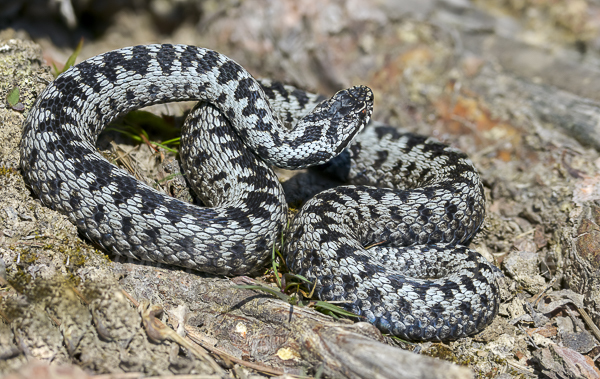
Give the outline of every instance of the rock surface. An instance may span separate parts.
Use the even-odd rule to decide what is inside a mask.
[[[472,373],[484,377],[598,377],[599,333],[594,325],[600,323],[600,301],[597,240],[600,235],[600,98],[600,43],[597,17],[598,5],[592,1],[417,0],[339,1],[184,1],[107,2],[104,8],[90,9],[89,2],[72,0],[73,16],[63,9],[46,10],[58,19],[39,23],[34,8],[24,0],[0,7],[4,19],[0,33],[0,289],[0,372],[39,370],[53,376],[52,370],[25,366],[29,358],[64,365],[77,365],[89,373],[139,372],[148,375],[191,374],[261,377],[266,367],[276,374],[316,375],[321,370],[330,377],[368,377],[378,371],[385,378],[404,374],[425,377],[469,377]],[[153,42],[185,43],[213,48],[232,57],[257,76],[270,77],[326,94],[356,83],[373,87],[376,98],[374,119],[437,138],[468,153],[482,175],[488,200],[485,228],[471,244],[506,273],[500,315],[485,331],[473,337],[445,344],[426,343],[411,345],[382,336],[369,325],[337,321],[311,310],[294,307],[260,293],[232,288],[231,279],[215,278],[181,269],[109,257],[80,238],[66,218],[46,208],[28,191],[19,171],[18,146],[23,119],[37,94],[53,79],[45,62],[64,62],[81,35],[98,37],[85,42],[80,60],[122,46]],[[163,163],[148,150],[119,144],[134,160]],[[159,319],[187,338],[185,342],[155,324],[155,309],[141,300],[165,309]],[[178,117],[187,104],[153,107],[154,112]],[[7,102],[7,95],[18,86],[23,111]],[[157,175],[154,163],[138,168],[150,180]],[[471,370],[430,360],[428,356],[467,366]],[[212,351],[202,354],[188,339]],[[373,361],[374,350],[389,357]],[[85,29],[90,16],[96,23]],[[389,362],[411,362],[404,367]],[[405,354],[400,348],[421,353]]]

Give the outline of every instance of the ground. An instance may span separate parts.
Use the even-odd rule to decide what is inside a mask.
[[[600,70],[599,6],[592,1],[449,1],[292,1],[198,2],[182,0],[111,4],[102,9],[73,0],[74,17],[63,9],[47,9],[41,19],[32,2],[15,1],[12,7],[0,7],[5,29],[0,32],[0,119],[2,123],[0,142],[0,279],[4,283],[0,311],[0,372],[36,370],[22,367],[33,357],[42,362],[76,365],[90,374],[136,372],[148,375],[203,374],[207,377],[246,377],[284,374],[341,377],[370,377],[378,370],[383,377],[415,376],[428,377],[600,377],[597,365],[600,312],[598,276],[600,241]],[[18,147],[22,122],[35,98],[52,78],[47,63],[64,64],[82,34],[86,38],[79,60],[119,47],[142,43],[184,43],[212,48],[230,56],[258,77],[269,77],[328,95],[341,88],[356,84],[370,85],[376,95],[374,119],[437,138],[467,153],[481,174],[488,202],[484,229],[471,244],[504,272],[502,307],[496,320],[479,335],[449,343],[405,344],[380,334],[367,324],[336,320],[309,309],[302,309],[253,291],[232,289],[232,283],[249,283],[251,278],[217,278],[175,268],[119,259],[105,254],[82,239],[66,218],[44,207],[27,188],[19,169]],[[144,144],[130,152],[142,175],[151,179],[160,166]],[[179,116],[189,104],[151,108],[155,113]],[[20,91],[17,104],[7,97],[15,87]],[[116,154],[134,146],[118,142]],[[156,304],[165,309],[156,325]],[[469,368],[447,366],[441,359]]]

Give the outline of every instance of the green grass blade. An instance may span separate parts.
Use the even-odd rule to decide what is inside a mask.
[[[83,46],[84,40],[85,39],[81,38],[77,46],[71,55],[70,55],[62,69],[62,70],[59,71],[56,66],[56,65],[53,64],[55,70],[55,74],[54,76],[56,77],[63,73],[67,70],[74,65],[77,58],[80,53]]]
[[[184,174],[180,173],[175,173],[171,174],[161,180],[157,180],[157,182],[162,184],[163,183],[172,179],[178,176],[182,176]]]
[[[272,288],[267,287],[260,285],[237,285],[233,288],[246,289],[257,290],[269,293],[275,296],[284,301],[288,302],[290,298],[289,296],[279,291]]]
[[[296,278],[308,284],[312,284],[312,282],[305,277],[299,274],[291,274],[293,278]]]
[[[64,72],[75,64],[76,59],[80,53],[83,46],[84,40],[82,37],[74,51],[69,57],[65,65],[62,70],[62,72]]]
[[[162,142],[162,145],[180,145],[180,143],[181,137],[177,137],[172,139],[171,139]]]
[[[178,150],[167,146],[162,143],[157,142],[153,141],[149,141],[150,144],[158,146],[174,154],[177,154],[178,152]]]
[[[384,334],[384,335],[389,337],[400,342],[405,343],[411,345],[417,345],[417,343],[405,340],[401,338],[394,335],[388,334]]]
[[[323,301],[316,301],[314,304],[315,308],[319,308],[335,313],[335,314],[347,317],[362,317],[355,314],[337,306]]]
[[[275,257],[276,251],[275,244],[273,244],[272,253],[272,264],[274,275],[276,279],[277,285],[280,289],[282,288],[282,284],[280,279],[279,276],[278,271],[279,263],[277,262],[276,255]]]
[[[125,130],[117,128],[109,127],[110,128],[106,128],[105,131],[112,131],[120,133],[127,136],[135,141],[140,143],[143,142],[143,139],[138,135],[134,133],[129,132]]]

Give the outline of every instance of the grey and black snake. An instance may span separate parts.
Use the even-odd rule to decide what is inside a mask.
[[[269,165],[294,169],[327,163],[352,185],[328,189],[307,202],[288,228],[284,251],[289,269],[318,283],[316,292],[322,300],[343,300],[346,307],[388,333],[415,340],[445,340],[459,338],[482,330],[497,314],[499,303],[497,282],[498,270],[475,251],[465,247],[479,229],[484,219],[484,193],[478,174],[465,154],[424,137],[400,133],[390,126],[368,125],[372,111],[373,93],[366,87],[358,86],[339,92],[328,100],[269,80],[259,82],[233,60],[211,50],[191,46],[166,44],[129,47],[95,56],[65,71],[42,92],[26,118],[21,145],[21,166],[26,180],[44,204],[67,215],[83,235],[107,251],[139,259],[163,262],[211,273],[231,275],[255,274],[263,268],[286,222],[287,207],[281,185]],[[94,147],[98,136],[108,123],[132,110],[153,104],[185,100],[200,100],[187,119],[182,132],[181,160],[187,177],[206,207],[200,207],[163,195],[107,161]]]

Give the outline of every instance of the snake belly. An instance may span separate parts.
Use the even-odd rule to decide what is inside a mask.
[[[244,144],[265,161],[281,167],[297,168],[326,162],[338,154],[367,123],[372,111],[372,92],[366,87],[358,86],[339,92],[330,99],[320,103],[288,131],[272,109],[262,87],[247,71],[230,59],[214,51],[193,46],[165,44],[129,47],[98,55],[70,68],[49,85],[40,95],[25,120],[21,145],[21,165],[26,181],[45,205],[67,215],[83,235],[109,252],[134,258],[177,265],[211,273],[231,275],[258,273],[270,255],[271,248],[285,222],[285,202],[274,174],[264,175],[264,166],[251,166],[258,161],[239,157],[251,153],[234,146],[212,153],[229,160],[229,170],[210,173],[215,183],[219,178],[245,184],[236,186],[229,201],[214,201],[214,207],[199,207],[165,196],[108,162],[95,148],[97,137],[108,123],[132,110],[158,103],[186,100],[208,101],[224,115]],[[216,142],[227,143],[228,136]],[[190,148],[183,146],[182,155]]]

